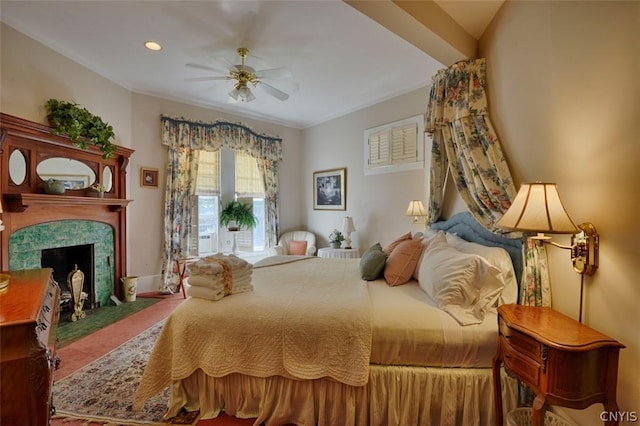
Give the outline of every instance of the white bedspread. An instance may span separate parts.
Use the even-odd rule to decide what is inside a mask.
[[[352,386],[364,386],[368,380],[372,338],[369,295],[366,282],[360,279],[358,268],[350,260],[336,259],[320,259],[312,257],[304,260],[254,269],[253,278],[254,291],[230,296],[216,302],[193,298],[186,300],[169,316],[152,352],[134,401],[134,409],[139,409],[145,401],[173,382],[184,379],[199,369],[212,377],[221,377],[234,373],[258,377],[281,376],[294,379],[308,379],[327,378]]]
[[[404,285],[391,287],[382,280],[368,282],[372,309],[373,337],[371,363],[383,365],[406,365],[432,367],[465,367],[469,368],[490,367],[498,344],[497,317],[496,312],[488,312],[481,324],[462,326],[447,313],[436,307],[425,292],[421,290],[416,281],[411,281]]]

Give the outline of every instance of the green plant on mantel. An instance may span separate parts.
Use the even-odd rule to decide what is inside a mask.
[[[103,158],[111,158],[116,149],[116,145],[112,144],[110,140],[115,137],[112,126],[104,122],[100,117],[93,114],[86,109],[73,102],[60,101],[55,99],[49,99],[45,105],[47,112],[47,118],[52,128],[52,133],[58,135],[62,134],[67,135],[76,147],[83,149],[88,149],[88,142],[96,146],[101,150]]]
[[[236,227],[250,229],[256,226],[258,223],[257,217],[253,213],[252,206],[248,204],[243,203],[234,200],[227,203],[225,207],[220,214],[220,220],[222,225],[227,227],[231,230],[237,230]],[[236,223],[234,227],[232,221]]]

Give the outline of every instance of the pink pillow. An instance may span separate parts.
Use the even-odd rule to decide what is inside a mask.
[[[411,232],[407,232],[409,233],[404,234],[397,238],[388,245],[384,250],[385,254],[389,256],[397,245],[403,241],[412,239]]]
[[[306,255],[307,243],[307,241],[290,241],[289,244],[289,255]]]
[[[406,240],[399,242],[388,257],[385,265],[384,276],[387,283],[392,286],[400,285],[409,281],[413,275],[424,248],[421,240]]]

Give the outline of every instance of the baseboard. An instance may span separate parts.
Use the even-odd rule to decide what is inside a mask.
[[[152,292],[161,290],[161,275],[150,275],[148,276],[139,276],[138,280],[137,291],[138,294]]]

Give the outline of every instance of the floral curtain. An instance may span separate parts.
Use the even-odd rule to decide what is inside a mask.
[[[433,79],[425,120],[425,131],[431,135],[433,140],[431,166],[431,177],[429,215],[430,224],[435,222],[441,215],[444,186],[447,169],[451,172],[460,195],[475,218],[488,229],[495,230],[495,223],[509,207],[511,200],[516,196],[516,190],[496,133],[489,119],[485,89],[486,59],[478,59],[459,62],[446,69],[439,70]]]
[[[276,245],[279,232],[279,205],[277,172],[279,163],[282,159],[282,139],[256,133],[246,126],[222,121],[207,123],[166,116],[161,116],[162,143],[168,147],[167,181],[165,199],[165,238],[163,262],[162,291],[174,290],[179,282],[176,260],[190,252],[191,208],[193,204],[197,173],[199,150],[216,150],[224,147],[245,152],[256,158],[265,183],[265,197],[266,213],[265,217],[266,241],[267,246]]]

